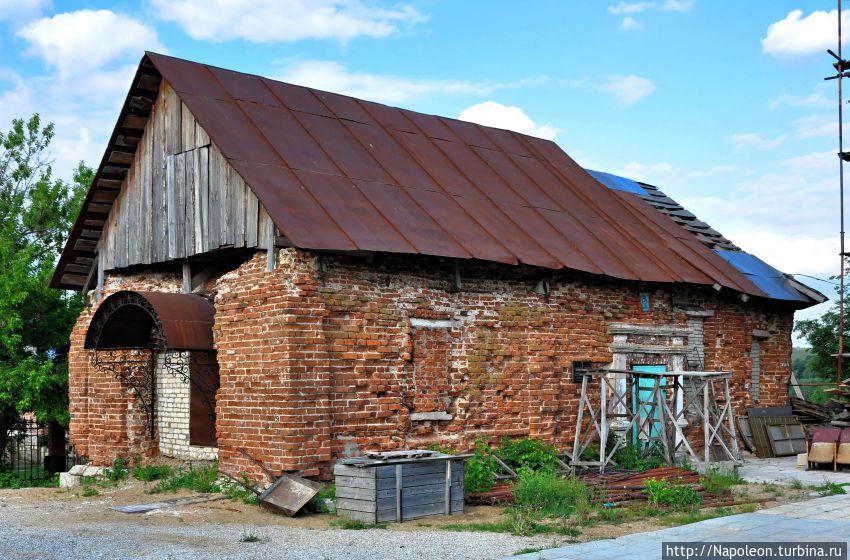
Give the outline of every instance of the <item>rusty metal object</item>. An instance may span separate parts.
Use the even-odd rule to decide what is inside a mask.
[[[259,503],[264,507],[291,517],[307,504],[322,488],[321,484],[302,477],[284,474],[259,496]]]
[[[101,303],[93,318],[86,337],[85,348],[92,349],[144,348],[161,345],[163,350],[214,350],[212,328],[213,328],[215,311],[214,305],[204,298],[194,294],[132,291],[122,291],[111,295]]]
[[[619,195],[602,186],[552,142],[504,130],[399,109],[148,52],[139,67],[168,81],[232,166],[251,187],[283,235],[296,247],[319,250],[357,250],[415,254],[526,264],[553,269],[565,268],[630,280],[718,285],[751,295],[766,297],[749,279],[671,220],[635,195]],[[81,230],[75,225],[52,284],[67,287],[61,279]]]

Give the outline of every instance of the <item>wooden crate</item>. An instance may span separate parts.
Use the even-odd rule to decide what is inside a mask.
[[[464,481],[464,465],[461,459],[414,461],[385,465],[354,466],[337,463],[334,468],[336,491],[336,509],[339,516],[368,523],[375,523],[391,521],[402,521],[435,515],[450,515],[463,513],[464,503],[463,485]],[[449,492],[445,490],[448,476],[451,480]]]

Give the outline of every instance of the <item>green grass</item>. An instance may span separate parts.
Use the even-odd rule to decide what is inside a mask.
[[[530,547],[528,548],[523,548],[517,551],[512,555],[514,556],[518,556],[542,551],[545,548],[540,547],[536,548],[532,548]]]
[[[167,478],[171,475],[174,469],[168,465],[146,465],[144,466],[137,466],[133,468],[132,475],[135,479],[146,482],[150,482]]]
[[[329,507],[324,500],[335,500],[335,484],[331,484],[323,487],[308,503],[306,507],[311,511],[315,513],[332,513],[332,507]]]
[[[114,460],[112,466],[104,470],[102,474],[104,480],[114,484],[122,481],[126,479],[129,472],[127,460],[119,457]]]
[[[246,504],[255,505],[259,503],[258,495],[250,488],[256,489],[257,485],[250,480],[245,473],[242,473],[242,483],[240,484],[232,480],[224,480],[219,483],[219,491],[227,496],[230,500],[241,501]]]
[[[735,469],[724,471],[715,468],[708,471],[700,480],[706,490],[713,493],[717,493],[737,485],[743,484],[744,480],[740,477]]]
[[[828,482],[820,486],[815,487],[814,489],[823,496],[840,495],[847,493],[844,487],[850,484],[850,483],[844,483],[840,484],[832,482]]]
[[[83,489],[82,496],[85,497],[90,497],[97,496],[99,495],[99,491],[96,487],[92,486],[88,486]]]
[[[517,508],[533,510],[543,517],[568,517],[574,513],[584,514],[590,510],[591,492],[587,485],[575,477],[564,477],[544,472],[524,473],[515,486],[514,491]]]
[[[242,533],[239,539],[239,542],[245,543],[264,542],[268,540],[268,538],[256,534],[251,531],[247,531]]]
[[[804,488],[803,482],[798,479],[792,479],[789,484],[790,489],[800,490]]]
[[[581,534],[580,530],[567,526],[564,521],[555,524],[543,523],[522,510],[510,509],[506,513],[507,517],[504,521],[488,523],[463,523],[442,525],[442,529],[450,531],[467,531],[501,533],[508,533],[520,536],[529,536],[545,534],[554,534],[575,537]]]
[[[177,492],[181,490],[190,490],[202,493],[216,493],[221,491],[221,487],[218,482],[218,474],[217,463],[213,463],[212,465],[200,467],[194,467],[190,465],[187,467],[180,467],[173,469],[167,477],[160,480],[154,487],[149,490],[150,493],[170,493]]]
[[[343,529],[354,530],[377,529],[387,529],[387,523],[381,523],[370,524],[359,520],[342,519],[338,519],[331,522],[331,525]]]
[[[674,481],[668,480],[658,480],[650,478],[645,481],[645,487],[642,491],[647,497],[650,504],[658,506],[667,506],[673,508],[683,509],[694,506],[698,506],[701,502],[701,497],[695,489],[689,486],[680,484]]]

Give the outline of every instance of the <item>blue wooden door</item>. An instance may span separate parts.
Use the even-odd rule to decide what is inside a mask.
[[[652,390],[655,383],[655,378],[651,377],[640,377],[638,381],[637,387],[633,386],[633,413],[640,415],[641,425],[651,412],[653,414],[654,420],[650,427],[650,437],[658,437],[661,425],[660,420],[661,411],[657,408],[653,412],[652,410],[653,398]],[[632,367],[632,371],[652,373],[662,373],[666,371],[666,365],[636,365]],[[633,443],[639,444],[639,434],[637,424],[633,428]]]

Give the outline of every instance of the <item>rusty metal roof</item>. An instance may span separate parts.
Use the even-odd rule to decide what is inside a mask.
[[[162,342],[167,349],[180,350],[214,350],[213,331],[215,309],[212,303],[199,295],[193,294],[135,291],[119,291],[109,296],[101,303],[91,320],[84,347],[93,349],[128,348],[144,348],[157,341],[151,340],[152,328],[158,324],[162,333]]]
[[[763,298],[767,295],[731,265],[661,213],[646,205],[637,194],[614,193],[600,184],[551,141],[453,119],[424,114],[148,52],[140,65],[167,80],[232,166],[252,188],[282,234],[296,247],[321,250],[358,250],[418,254],[532,265],[552,269],[565,268],[629,280],[716,285]]]

